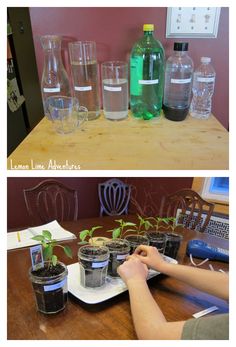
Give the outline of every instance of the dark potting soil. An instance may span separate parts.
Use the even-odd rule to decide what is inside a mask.
[[[64,280],[59,279],[57,282],[53,282],[53,284],[42,283],[32,283],[35,293],[38,309],[39,311],[47,314],[56,313],[64,309],[67,301],[67,292],[63,292],[63,284],[61,287],[60,283]],[[32,271],[32,274],[38,277],[49,277],[57,276],[63,273],[65,269],[59,262],[56,266],[47,266],[47,265],[43,268],[39,269],[36,271]],[[51,288],[48,292],[45,288],[49,286],[56,286]],[[56,287],[59,283],[59,288]]]
[[[113,242],[109,244],[107,244],[107,246],[111,252],[115,252],[114,253],[110,253],[110,256],[108,266],[108,274],[113,277],[119,277],[118,273],[117,272],[117,267],[121,265],[125,260],[122,256],[130,253],[127,250],[127,245],[124,241],[124,243],[120,242]],[[119,259],[119,256],[121,256],[121,259]]]
[[[130,254],[134,253],[135,250],[139,245],[144,244],[149,244],[149,242],[142,242],[145,240],[141,239],[140,239],[139,235],[129,235],[131,236],[127,236],[126,239],[130,244]]]
[[[167,256],[172,257],[170,258],[176,259],[178,251],[180,247],[180,240],[167,240],[164,254]]]
[[[33,283],[33,287],[35,291],[36,300],[37,302],[38,310],[44,313],[50,314],[51,313],[56,313],[64,309],[67,301],[67,296],[68,298],[67,292],[65,293],[63,292],[63,288],[59,288],[52,291],[45,292],[43,288],[43,285],[35,283]]]
[[[80,268],[81,284],[85,287],[93,288],[102,286],[105,282],[107,273],[107,265],[103,265],[109,260],[107,256],[107,260],[87,260],[79,258],[82,266]],[[88,256],[102,256],[107,254],[107,250],[102,248],[85,247],[82,251],[82,254]],[[96,262],[97,266],[98,267],[93,267],[93,266]],[[99,263],[101,263],[102,267],[99,267]]]
[[[166,241],[165,240],[165,236],[161,237],[163,236],[158,232],[153,231],[148,233],[147,236],[149,240],[149,245],[157,248],[159,252],[162,252],[163,254],[164,250]]]
[[[64,272],[64,268],[61,264],[57,263],[56,266],[51,266],[53,265],[47,266],[46,266],[37,270],[33,271],[32,270],[32,274],[38,277],[50,277],[59,275]]]
[[[117,270],[118,266],[119,266],[126,260],[124,259],[117,259],[117,254],[122,255],[122,253],[118,253],[113,254],[110,254],[110,257],[108,265],[108,274],[113,277],[119,277]]]
[[[95,256],[105,255],[107,253],[105,249],[97,247],[98,248],[89,247],[85,248],[87,247],[83,248],[82,253],[85,255],[97,255]]]

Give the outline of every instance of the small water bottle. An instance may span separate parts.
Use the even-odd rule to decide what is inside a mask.
[[[173,55],[168,58],[166,62],[165,73],[164,99],[163,102],[163,110],[166,118],[173,121],[181,121],[185,119],[188,113],[190,105],[191,97],[192,82],[193,68],[193,62],[191,58],[187,55],[188,47],[188,42],[174,42],[174,51]]]
[[[193,92],[193,96],[190,107],[190,116],[200,119],[208,119],[211,113],[212,96],[214,91],[215,79],[216,74],[214,69],[210,63],[212,58],[206,57],[201,57],[201,64],[194,73],[192,90]]]

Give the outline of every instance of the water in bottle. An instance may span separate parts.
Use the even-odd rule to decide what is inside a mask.
[[[152,24],[144,24],[143,29],[144,35],[134,46],[131,53],[130,64],[130,105],[133,115],[138,118],[147,119],[151,119],[160,115],[160,112],[162,107],[164,72],[164,50],[161,43],[153,37],[154,25]]]
[[[165,73],[165,83],[164,92],[163,109],[165,117],[173,121],[181,121],[185,119],[188,113],[190,104],[192,83],[193,66],[193,62],[191,58],[187,55],[188,47],[188,43],[184,42],[174,42],[174,51],[173,55],[168,58],[166,62]]]
[[[194,73],[193,82],[193,87],[192,89],[193,93],[193,97],[191,102],[190,111],[190,116],[201,119],[208,119],[211,113],[212,97],[214,91],[215,79],[216,74],[214,69],[210,63],[212,58],[206,57],[201,57],[201,64]]]

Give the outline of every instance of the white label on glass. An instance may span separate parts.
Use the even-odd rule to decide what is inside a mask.
[[[44,286],[44,291],[46,292],[55,290],[63,287],[66,282],[67,279],[66,278],[60,282],[55,284],[49,285]]]
[[[154,79],[156,80],[139,80],[139,84],[144,85],[149,85],[158,84],[159,83],[159,79]]]
[[[191,78],[187,78],[189,79],[171,79],[171,83],[174,84],[186,84],[191,82]]]
[[[214,82],[215,81],[215,77],[197,77],[197,81],[200,82]]]
[[[128,253],[129,254],[117,255],[116,259],[117,257],[117,260],[121,260],[126,259],[126,257],[130,254]]]
[[[108,265],[108,260],[107,260],[103,262],[98,262],[92,263],[92,268],[100,268],[104,267]]]
[[[74,90],[79,91],[88,91],[92,90],[92,86],[76,86],[75,85]]]
[[[60,87],[55,87],[57,88],[43,88],[43,91],[49,93],[60,92]]]
[[[121,91],[123,89],[120,87],[113,87],[104,85],[104,90],[111,91],[116,91],[114,92],[118,91]]]

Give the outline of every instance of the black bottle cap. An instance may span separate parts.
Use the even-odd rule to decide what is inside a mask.
[[[174,45],[174,51],[188,51],[188,43],[186,42],[175,42]]]

